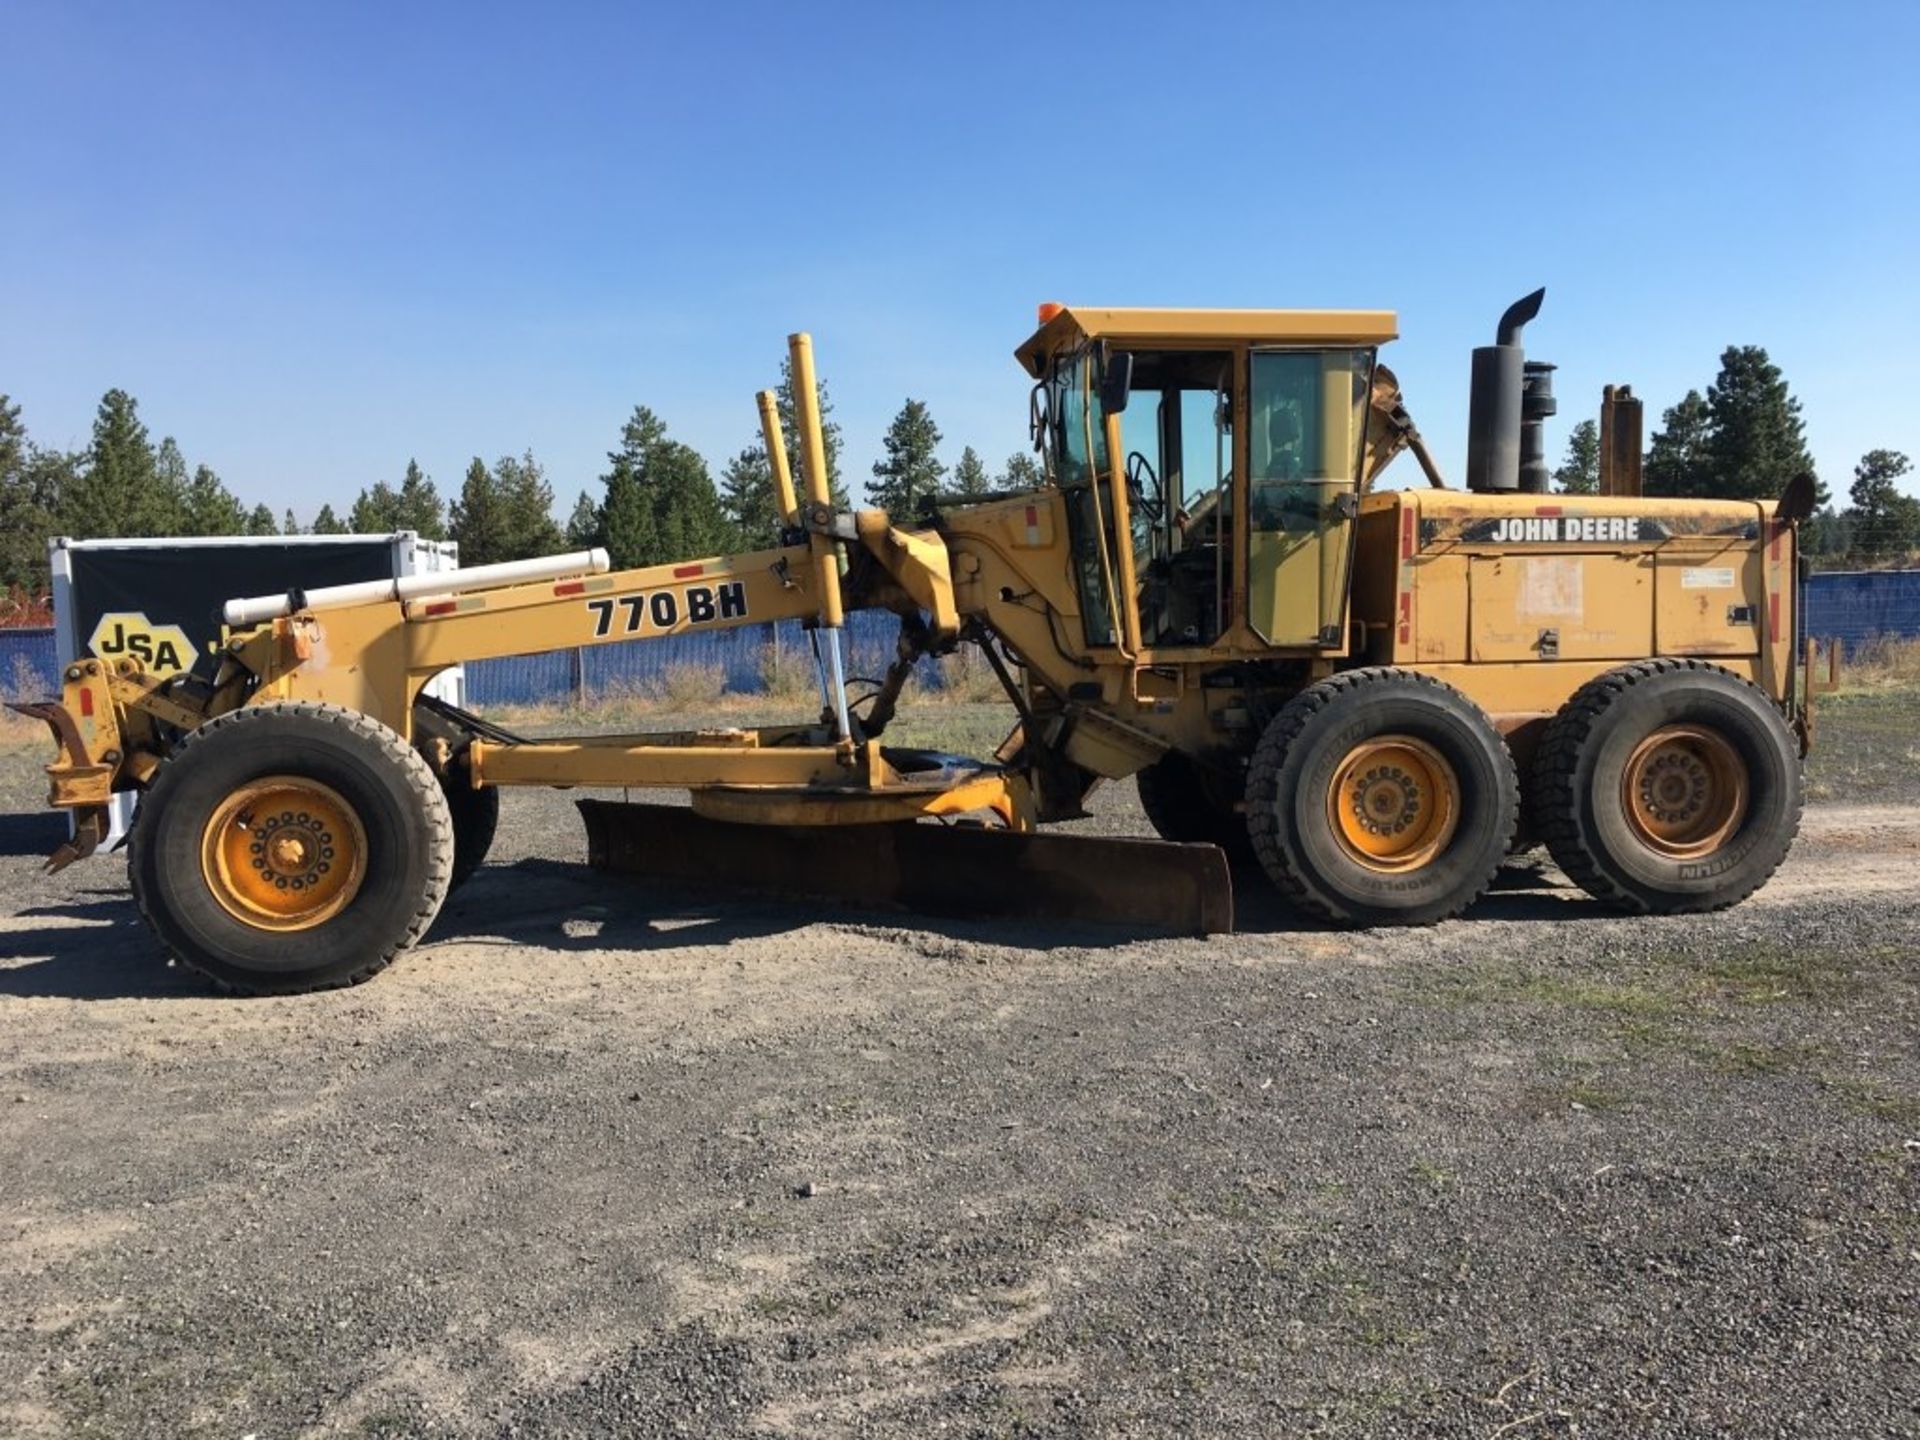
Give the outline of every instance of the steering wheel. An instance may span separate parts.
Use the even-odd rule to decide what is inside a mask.
[[[1151,463],[1143,453],[1136,450],[1127,456],[1125,478],[1130,503],[1151,521],[1158,523],[1164,515],[1164,498],[1158,477]]]

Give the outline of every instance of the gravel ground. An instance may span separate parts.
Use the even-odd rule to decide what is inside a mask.
[[[1920,831],[1899,750],[1815,769],[1821,794],[1788,867],[1756,900],[1720,917],[1642,922],[1609,916],[1537,860],[1515,866],[1467,922],[1356,936],[1302,926],[1242,877],[1242,934],[1210,940],[1135,940],[1090,929],[950,923],[684,896],[588,874],[567,796],[509,795],[496,859],[450,902],[427,945],[363,988],[289,1000],[225,1000],[163,963],[135,919],[118,858],[37,875],[55,832],[42,814],[0,817],[0,1434],[137,1436],[504,1435],[1894,1436],[1920,1434],[1920,1067],[1915,955]],[[0,809],[35,803],[34,759],[0,756]],[[1141,830],[1130,786],[1102,797],[1098,829]],[[1912,747],[1911,706],[1875,745]]]

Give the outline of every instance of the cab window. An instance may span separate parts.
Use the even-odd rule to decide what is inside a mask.
[[[1341,643],[1346,611],[1346,577],[1351,551],[1354,502],[1365,447],[1373,357],[1372,349],[1254,351],[1250,367],[1249,622],[1264,639],[1278,645],[1331,646]]]
[[[1086,643],[1101,646],[1116,644],[1110,574],[1113,550],[1110,516],[1099,492],[1107,476],[1105,424],[1098,397],[1100,354],[1091,346],[1056,361],[1048,383],[1048,414],[1051,434],[1047,453],[1054,482],[1064,494],[1071,557]]]

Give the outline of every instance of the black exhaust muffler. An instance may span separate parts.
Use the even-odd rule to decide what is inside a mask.
[[[1527,365],[1521,341],[1521,330],[1538,314],[1545,296],[1544,286],[1510,305],[1499,321],[1495,344],[1474,349],[1472,363],[1466,481],[1468,490],[1483,493],[1512,493],[1521,489],[1522,433],[1526,413]],[[1545,380],[1547,404],[1552,405],[1550,380]]]

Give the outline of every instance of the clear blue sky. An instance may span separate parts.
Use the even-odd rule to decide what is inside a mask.
[[[1529,348],[1561,365],[1554,453],[1607,381],[1629,380],[1657,411],[1711,378],[1725,344],[1764,343],[1801,397],[1821,474],[1842,495],[1858,454],[1879,445],[1920,453],[1920,85],[1920,7],[1910,4],[1286,5],[117,5],[1,4],[0,381],[43,444],[80,445],[103,389],[130,389],[155,437],[170,433],[244,497],[310,515],[418,458],[448,494],[471,456],[534,449],[567,511],[640,401],[719,466],[756,433],[752,391],[772,380],[789,329],[812,329],[846,434],[848,471],[863,480],[889,417],[908,394],[930,403],[952,459],[971,442],[994,468],[1025,439],[1025,382],[1010,357],[1041,299],[1100,304],[1395,307],[1405,338],[1387,352],[1445,468],[1460,473],[1468,354],[1510,299],[1541,283],[1550,293]]]

